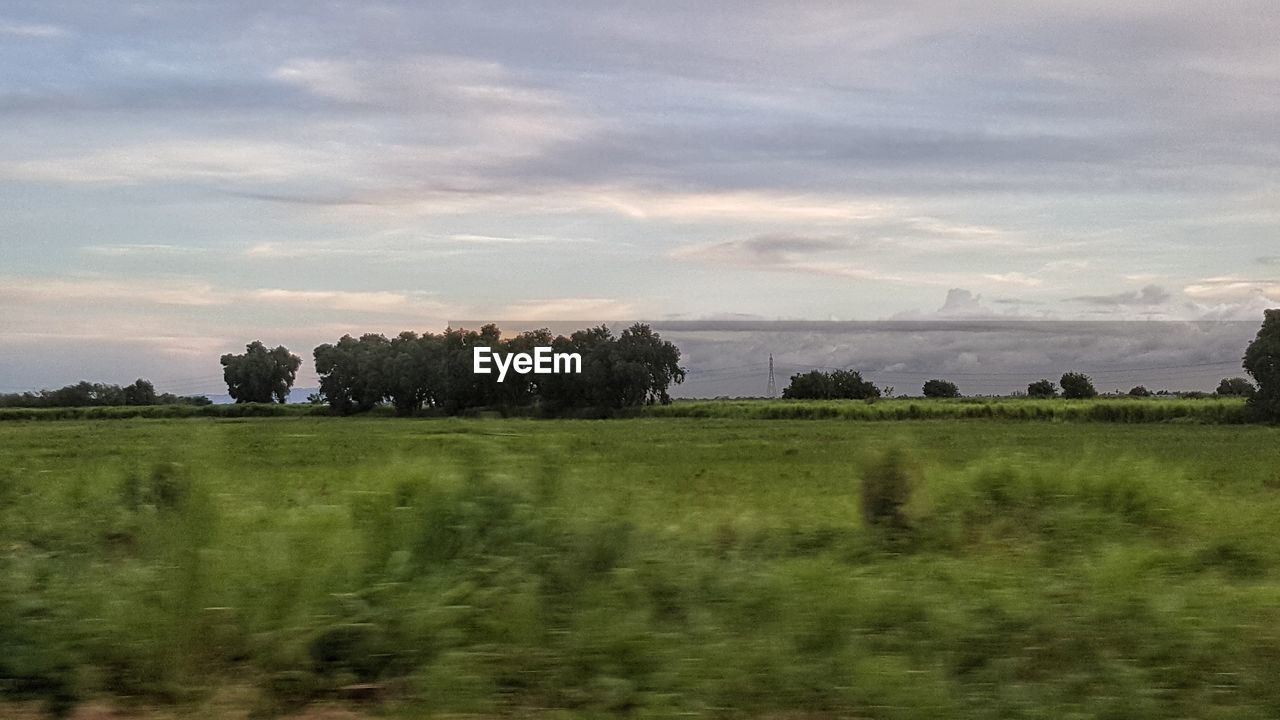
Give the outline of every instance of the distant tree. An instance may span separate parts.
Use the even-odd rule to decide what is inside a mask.
[[[640,405],[667,404],[671,402],[669,391],[672,385],[682,383],[686,376],[686,370],[679,365],[681,354],[678,348],[669,341],[665,341],[646,324],[637,323],[623,330],[615,344],[613,365],[615,388],[618,394],[616,407],[624,407]]]
[[[1129,396],[1136,397],[1150,397],[1153,393],[1142,385],[1139,385],[1132,388],[1128,393]]]
[[[859,372],[850,370],[836,370],[829,373],[818,370],[814,370],[807,373],[793,375],[787,387],[783,389],[782,397],[786,399],[867,399],[880,397],[882,391],[872,383],[863,379]]]
[[[939,379],[932,379],[925,382],[922,388],[922,392],[925,397],[934,398],[959,398],[961,394],[957,385],[951,382]]]
[[[1089,377],[1082,373],[1070,372],[1064,374],[1060,380],[1063,398],[1072,399],[1082,399],[1096,397],[1098,393]]]
[[[782,390],[782,399],[830,399],[834,397],[834,389],[831,377],[828,373],[817,370],[813,370],[806,373],[797,373],[791,377],[788,386]]]
[[[143,379],[137,379],[134,383],[123,388],[123,401],[125,405],[152,405],[157,404],[157,394],[152,383]]]
[[[837,399],[864,399],[877,398],[881,396],[881,390],[871,382],[863,379],[859,372],[850,370],[835,370],[831,374],[833,389]]]
[[[1256,389],[1254,385],[1247,379],[1242,377],[1235,377],[1222,379],[1215,392],[1218,396],[1235,396],[1250,397],[1255,393]]]
[[[1053,382],[1046,379],[1042,379],[1028,385],[1027,396],[1033,398],[1052,398],[1057,396],[1057,386]]]
[[[225,354],[220,359],[229,394],[236,403],[254,402],[265,403],[274,402],[285,403],[302,360],[282,345],[270,350],[261,341],[254,341],[246,345],[246,352],[242,354]]]
[[[1257,391],[1250,398],[1249,405],[1256,417],[1265,421],[1280,421],[1280,309],[1269,309],[1264,312],[1264,321],[1255,338],[1247,348],[1243,361],[1243,367],[1257,383]]]
[[[381,402],[387,394],[387,353],[390,343],[383,335],[368,333],[357,339],[345,334],[335,345],[323,344],[314,349],[313,356],[316,370],[320,383],[320,393],[334,411],[345,415],[369,410]]]

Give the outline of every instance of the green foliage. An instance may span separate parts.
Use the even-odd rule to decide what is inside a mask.
[[[1053,382],[1046,379],[1042,379],[1028,385],[1027,396],[1033,398],[1052,398],[1057,396],[1057,387]]]
[[[1239,377],[1233,378],[1224,378],[1217,387],[1215,394],[1221,396],[1251,397],[1256,390],[1253,384],[1245,378]]]
[[[206,396],[177,396],[169,393],[157,394],[152,383],[144,379],[138,379],[132,384],[123,388],[119,386],[84,381],[55,390],[8,394],[0,394],[0,408],[71,408],[170,405],[178,404],[199,406],[211,404]]]
[[[1060,380],[1062,391],[1062,396],[1067,399],[1086,399],[1096,397],[1098,393],[1089,377],[1083,373],[1069,372],[1063,375]]]
[[[545,329],[526,332],[504,339],[496,325],[489,324],[477,331],[451,328],[441,334],[404,332],[391,340],[377,334],[341,338],[336,345],[324,344],[315,348],[314,355],[323,398],[341,415],[365,412],[388,400],[400,415],[410,415],[426,409],[453,415],[485,408],[511,409],[538,406],[545,414],[558,415],[586,409],[611,410],[670,402],[669,388],[685,379],[685,370],[679,366],[680,350],[643,324],[632,325],[615,338],[604,325],[555,338]],[[510,372],[501,383],[495,374],[473,373],[473,352],[476,347],[487,347],[501,353],[532,353],[536,347],[551,347],[556,353],[578,353],[582,358],[582,374],[539,375]]]
[[[224,354],[220,360],[229,395],[238,403],[285,403],[302,360],[282,345],[270,350],[261,342],[256,340],[246,345],[246,352],[240,355]]]
[[[1139,385],[1132,388],[1128,393],[1129,396],[1134,397],[1150,397],[1154,394],[1143,385]]]
[[[1263,323],[1255,338],[1246,349],[1243,364],[1244,369],[1253,377],[1257,384],[1257,392],[1250,397],[1250,407],[1257,418],[1272,422],[1280,422],[1280,309],[1265,310]]]
[[[961,397],[960,390],[956,384],[948,381],[937,379],[932,379],[925,382],[922,388],[922,392],[925,397],[932,398],[957,398]]]
[[[783,399],[867,399],[878,398],[882,391],[870,382],[864,380],[859,372],[847,370],[824,371],[814,370],[807,373],[793,375],[787,387],[783,389],[782,395]]]

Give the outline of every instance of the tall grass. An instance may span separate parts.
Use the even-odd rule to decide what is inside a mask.
[[[1241,428],[1144,428],[1127,454],[1097,441],[1069,456],[1023,441],[985,442],[981,423],[955,426],[963,441],[927,446],[910,435],[866,437],[846,424],[728,424],[616,423],[450,422],[439,424],[268,419],[249,423],[65,425],[54,436],[36,433],[47,426],[13,426],[0,435],[0,447],[11,459],[0,480],[0,695],[41,699],[59,711],[93,696],[193,710],[227,683],[248,682],[259,715],[287,712],[312,702],[376,702],[405,715],[675,716],[1032,717],[1277,717],[1280,687],[1274,680],[1280,589],[1280,497],[1246,479],[1260,470],[1215,454],[1234,476],[1208,476],[1202,465],[1173,459],[1191,443]],[[747,456],[756,477],[730,464],[707,466],[721,454]],[[889,501],[866,512],[867,491]]]

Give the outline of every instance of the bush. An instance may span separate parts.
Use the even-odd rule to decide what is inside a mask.
[[[1150,397],[1153,393],[1142,385],[1134,386],[1129,392],[1128,395],[1132,397]]]
[[[922,388],[922,392],[925,397],[936,398],[959,398],[961,394],[956,384],[948,381],[937,379],[932,379],[925,382]]]
[[[1230,396],[1249,397],[1253,395],[1256,390],[1255,386],[1245,378],[1239,377],[1222,379],[1215,392],[1218,396]]]
[[[1082,373],[1074,372],[1064,373],[1060,380],[1063,398],[1072,399],[1085,399],[1094,397],[1098,394],[1090,378]]]
[[[1027,391],[1027,396],[1033,398],[1052,398],[1057,396],[1057,388],[1055,384],[1047,379],[1042,379],[1029,385]]]
[[[783,389],[782,398],[787,399],[870,399],[879,397],[882,393],[874,384],[863,379],[859,372],[848,370],[837,370],[829,372],[814,370],[807,373],[793,375],[787,387]]]

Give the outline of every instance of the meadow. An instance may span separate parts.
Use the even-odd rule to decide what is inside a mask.
[[[0,715],[71,712],[91,702],[150,717],[273,717],[334,705],[367,717],[472,717],[1267,718],[1280,717],[1280,428],[1193,422],[1119,423],[936,419],[899,422],[673,417],[606,420],[330,418],[295,416],[0,423]],[[888,462],[911,483],[902,524],[868,526],[860,509],[862,482],[880,479]]]

